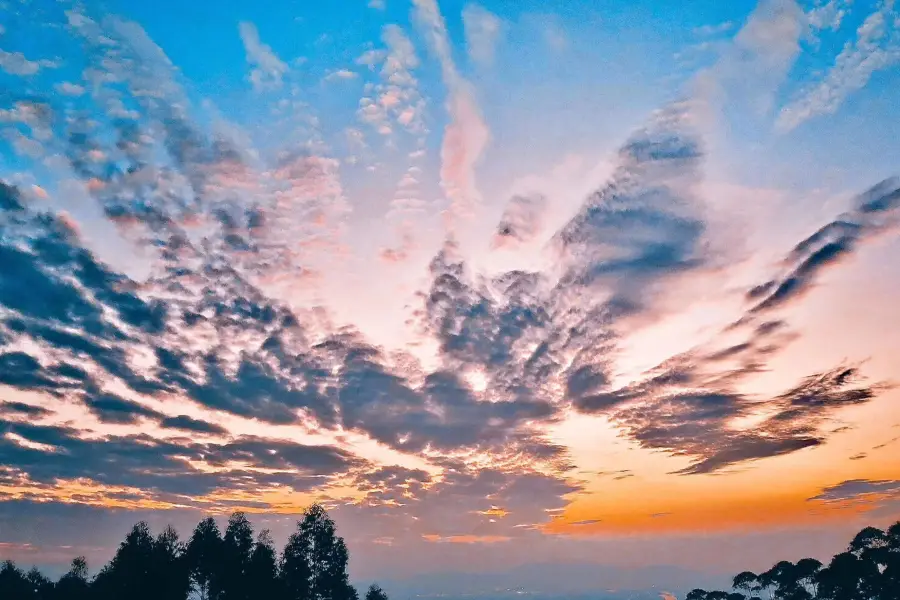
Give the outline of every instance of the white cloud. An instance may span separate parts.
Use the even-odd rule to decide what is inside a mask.
[[[749,108],[761,114],[767,114],[772,108],[775,94],[782,85],[801,50],[800,41],[805,23],[805,16],[795,0],[762,0],[735,36],[733,42],[715,65],[699,74],[695,81],[700,99],[709,107],[720,107],[727,102],[746,103]]]
[[[268,88],[277,88],[281,86],[284,74],[288,71],[288,67],[273,51],[269,46],[261,42],[256,26],[249,22],[240,22],[239,27],[239,32],[245,48],[247,60],[252,67],[249,78],[254,88],[258,91]]]
[[[55,66],[51,61],[34,61],[27,59],[21,52],[8,52],[0,49],[0,69],[10,75],[23,76],[29,76],[35,74],[43,67],[48,67]]]
[[[850,0],[831,0],[823,5],[810,10],[807,14],[807,19],[811,28],[818,30],[826,29],[837,30],[840,26],[847,13]]]
[[[714,36],[726,33],[730,31],[734,28],[734,24],[732,21],[728,21],[713,25],[705,25],[694,29],[694,34],[703,37],[707,37]]]
[[[385,0],[369,0],[368,7],[378,10],[386,10],[386,4]]]
[[[69,96],[79,96],[83,95],[85,91],[84,87],[80,85],[67,82],[62,82],[55,86],[57,91],[61,94]]]
[[[462,13],[467,48],[470,56],[475,62],[488,65],[493,63],[496,47],[503,34],[503,22],[499,17],[477,4],[467,4]]]
[[[324,80],[328,82],[339,81],[344,81],[351,80],[357,78],[357,74],[355,72],[345,69],[341,69],[328,74],[324,79]]]
[[[782,109],[778,117],[777,126],[781,131],[790,131],[810,119],[818,116],[835,113],[850,95],[866,86],[874,73],[900,62],[900,38],[897,23],[893,16],[893,1],[889,0],[881,3],[875,11],[869,15],[857,31],[855,40],[846,43],[833,65],[819,81]]]

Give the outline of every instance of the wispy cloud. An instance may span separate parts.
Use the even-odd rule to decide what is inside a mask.
[[[274,88],[279,88],[282,84],[283,77],[288,71],[288,67],[274,52],[271,47],[261,41],[256,26],[249,22],[240,22],[239,31],[246,53],[247,61],[251,67],[249,79],[253,86],[258,91]]]
[[[500,18],[478,4],[467,4],[463,11],[463,19],[467,49],[472,60],[483,65],[489,65],[493,63],[497,44],[501,41],[504,30],[504,24]]]
[[[471,86],[457,71],[444,19],[441,14],[436,0],[414,0],[418,22],[440,63],[444,81],[449,91],[446,107],[450,120],[445,129],[442,147],[442,159],[441,180],[444,190],[451,202],[451,206],[447,216],[452,231],[454,221],[471,214],[475,204],[480,198],[475,179],[475,168],[490,139],[490,132],[482,117]]]
[[[746,21],[737,32],[731,44],[713,66],[699,74],[694,83],[699,96],[715,107],[747,102],[750,109],[760,115],[767,114],[773,107],[775,94],[784,82],[791,68],[801,51],[800,42],[806,20],[805,15],[795,0],[761,0]]]
[[[847,42],[831,67],[818,82],[812,85],[781,110],[776,123],[780,131],[790,131],[812,118],[836,112],[849,96],[866,85],[875,73],[900,62],[900,31],[893,7],[893,0],[883,0],[858,28],[855,40]],[[838,25],[839,18],[833,17]]]

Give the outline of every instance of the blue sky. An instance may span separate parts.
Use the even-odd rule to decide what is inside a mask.
[[[900,505],[900,464],[888,448],[900,437],[894,378],[900,343],[884,326],[900,317],[898,161],[900,154],[900,17],[892,0],[458,2],[423,0],[312,2],[3,2],[0,14],[0,247],[7,261],[0,269],[0,548],[24,562],[65,563],[58,546],[79,547],[69,532],[83,518],[97,524],[83,549],[97,565],[115,548],[123,521],[139,515],[156,524],[249,509],[281,536],[305,503],[324,498],[347,533],[358,578],[465,570],[506,571],[531,561],[676,566],[713,573],[766,565],[779,550],[831,554],[859,524],[895,519]],[[49,518],[69,525],[47,531]]]

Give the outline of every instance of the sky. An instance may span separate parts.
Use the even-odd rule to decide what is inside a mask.
[[[186,536],[201,517],[243,510],[282,543],[306,505],[325,502],[350,548],[352,577],[437,587],[459,585],[458,572],[596,587],[596,573],[669,587],[807,556],[828,558],[861,526],[900,520],[900,334],[900,179],[900,11],[891,0],[632,1],[376,0],[241,2],[93,2],[1,0],[0,16],[0,556],[59,569],[78,553],[99,569],[134,521],[175,525]]]

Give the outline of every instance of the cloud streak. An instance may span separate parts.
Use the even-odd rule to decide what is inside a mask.
[[[877,7],[857,29],[855,40],[846,43],[832,65],[819,81],[811,85],[780,111],[776,124],[781,131],[787,132],[814,118],[835,113],[848,97],[865,86],[876,72],[887,68],[900,61],[900,29],[897,24],[893,0],[884,0],[877,3]],[[834,9],[835,13],[832,17],[832,23],[839,24],[841,12]],[[817,14],[813,17],[825,18],[824,14]]]
[[[470,83],[459,74],[455,64],[445,22],[436,0],[414,0],[417,21],[440,64],[444,82],[449,91],[446,106],[450,121],[445,128],[441,154],[442,159],[441,182],[445,192],[451,203],[446,218],[451,231],[459,219],[469,217],[480,198],[475,179],[475,168],[490,140],[490,132],[482,117]]]

